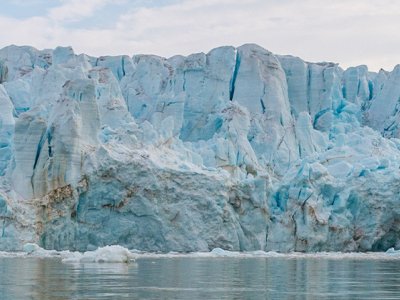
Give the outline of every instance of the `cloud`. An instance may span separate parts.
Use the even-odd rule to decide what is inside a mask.
[[[112,0],[63,0],[62,5],[51,9],[49,12],[48,17],[52,20],[57,22],[68,21],[74,21],[79,20],[85,17],[90,17],[95,11],[100,9],[106,5],[112,2]]]
[[[338,62],[345,66],[366,64],[376,71],[381,67],[391,69],[400,59],[400,30],[400,17],[400,2],[391,0],[337,0],[333,1],[307,0],[208,0],[198,1],[190,0],[158,1],[144,2],[140,0],[119,2],[126,9],[118,15],[112,15],[110,8],[117,2],[109,0],[62,0],[60,6],[49,10],[48,15],[22,20],[0,17],[0,28],[7,28],[0,37],[0,44],[5,45],[13,43],[28,44],[41,48],[54,47],[58,45],[72,45],[77,52],[83,52],[95,55],[151,53],[166,56],[204,51],[223,45],[231,45],[238,46],[247,42],[256,43],[278,54],[292,54],[310,61],[320,61],[325,60]],[[85,26],[86,20],[95,15],[101,15],[103,19],[110,21],[110,26]],[[80,20],[79,27],[72,27],[68,24]]]
[[[25,0],[2,0],[7,4],[9,4],[23,6],[28,6],[44,4],[48,3],[48,0],[29,0],[29,2],[28,2]],[[53,0],[53,2],[58,2],[63,0]]]
[[[338,0],[334,1],[306,0],[301,1],[289,0],[256,0],[234,1],[208,0],[206,1],[182,1],[178,4],[155,8],[142,8],[121,16],[117,26],[118,30],[124,34],[128,48],[138,52],[153,52],[168,56],[178,53],[186,54],[197,51],[206,51],[214,47],[227,44],[236,46],[249,42],[257,43],[276,53],[293,54],[312,61],[330,60],[340,62],[346,66],[365,63],[378,70],[380,66],[391,68],[400,57],[394,50],[400,47],[399,17],[400,5],[397,1],[385,0],[378,1],[368,0]]]
[[[2,33],[0,39],[0,45],[6,46],[11,44],[24,45],[31,45],[44,48],[48,41],[48,38],[54,33],[51,27],[50,27],[47,19],[40,17],[33,17],[26,20],[21,20],[10,18],[0,16],[0,28],[3,28]]]

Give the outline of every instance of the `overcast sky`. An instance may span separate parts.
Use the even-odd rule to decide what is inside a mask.
[[[201,0],[7,0],[0,0],[0,48],[11,44],[24,45],[31,45],[39,49],[56,47],[57,45],[72,46],[76,53],[85,53],[96,56],[105,55],[149,53],[168,57],[177,54],[185,55],[196,52],[206,52],[215,47],[225,45],[239,46],[245,43],[255,43],[277,54],[291,54],[312,62],[323,61],[339,62],[342,67],[365,64],[372,70],[378,70],[382,67],[390,71],[400,60],[400,1],[396,0]]]

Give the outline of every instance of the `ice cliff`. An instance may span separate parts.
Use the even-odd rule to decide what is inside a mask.
[[[207,251],[217,247],[229,250],[322,251],[354,251],[383,250],[400,245],[400,65],[392,71],[369,72],[365,65],[343,70],[335,63],[309,63],[293,56],[278,56],[256,45],[249,44],[238,47],[220,47],[209,52],[168,58],[149,55],[93,57],[75,54],[69,46],[40,51],[30,47],[9,46],[0,50],[0,250],[22,250],[24,243],[32,242],[48,249],[92,250],[102,246],[115,244],[147,251]]]

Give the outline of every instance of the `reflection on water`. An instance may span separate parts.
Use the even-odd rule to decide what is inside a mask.
[[[376,260],[350,260],[303,258],[189,258],[181,257],[179,258],[142,258],[131,264],[63,264],[57,259],[21,258],[0,258],[0,299],[145,299],[400,299],[400,261]]]

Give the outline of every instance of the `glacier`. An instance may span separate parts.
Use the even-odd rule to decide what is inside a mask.
[[[150,55],[92,57],[84,54],[76,55],[71,47],[41,50],[26,46],[7,46],[0,51],[0,251],[21,251],[28,242],[53,250],[90,251],[109,245],[155,252],[176,252],[208,251],[219,248],[230,251],[316,252],[321,251],[385,251],[390,248],[400,249],[400,65],[390,71],[369,72],[366,66],[351,67],[345,70],[332,62],[310,63],[296,57],[276,55],[255,44],[247,44],[237,48],[226,46],[203,53],[167,58]]]

